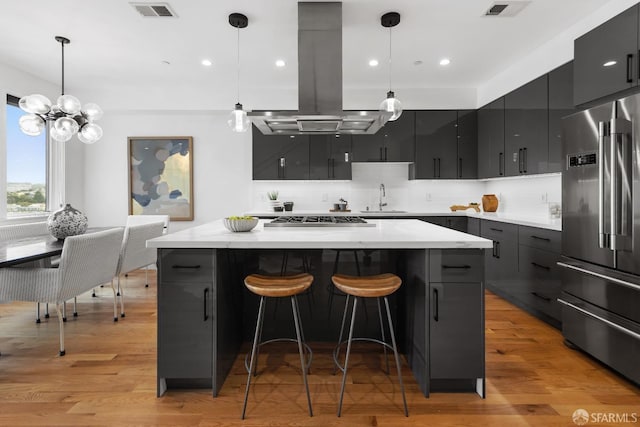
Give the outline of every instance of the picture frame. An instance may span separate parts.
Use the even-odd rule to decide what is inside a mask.
[[[169,215],[171,221],[192,221],[194,216],[193,181],[193,138],[189,136],[161,136],[159,137],[128,137],[128,163],[129,215]]]

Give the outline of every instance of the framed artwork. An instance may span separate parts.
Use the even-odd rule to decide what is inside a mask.
[[[193,221],[193,144],[192,137],[128,137],[129,158],[129,215],[155,215],[162,214],[169,215],[171,221]]]

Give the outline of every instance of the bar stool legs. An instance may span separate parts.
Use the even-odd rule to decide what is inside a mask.
[[[262,330],[265,311],[265,296],[261,296],[252,349],[250,355],[250,363],[247,369],[248,373],[241,419],[245,419],[246,410],[251,380],[252,376],[255,376],[257,372],[257,362],[259,351],[259,346],[269,342],[283,340],[281,339],[275,339],[261,343]],[[307,376],[312,358],[311,352],[309,361],[305,363],[305,356],[303,347],[304,343],[304,339],[303,330],[301,324],[298,304],[296,296],[290,296],[296,334],[296,338],[300,359],[302,374],[307,397],[309,411],[309,415],[313,416],[312,406]]]

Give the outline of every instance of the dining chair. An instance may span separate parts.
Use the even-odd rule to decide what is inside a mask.
[[[124,292],[120,277],[124,274],[140,268],[145,267],[156,262],[157,252],[156,248],[146,248],[146,241],[153,238],[162,236],[164,228],[164,221],[145,224],[126,226],[124,236],[121,248],[115,276],[117,280],[117,291],[114,295],[115,299],[119,294],[120,298],[121,317],[125,317],[124,306]],[[114,300],[114,321],[118,321],[117,311]],[[145,268],[145,272],[148,280],[148,274]]]
[[[64,334],[64,325],[62,309],[64,302],[90,290],[97,285],[110,282],[114,293],[113,280],[117,268],[120,251],[122,245],[124,232],[123,227],[68,237],[65,239],[60,260],[59,268],[0,268],[0,300],[9,301],[26,301],[43,302],[55,304],[58,318],[60,341],[60,356],[65,355]]]
[[[36,222],[24,223],[0,226],[0,241],[9,241],[50,234],[48,230],[46,221],[40,221]],[[21,267],[46,267],[50,268],[58,266],[60,257],[56,256],[22,264]],[[36,323],[40,323],[40,302],[36,302]],[[45,307],[45,318],[49,318],[48,304]],[[76,303],[74,298],[74,316],[77,316]]]
[[[167,234],[169,230],[170,219],[169,215],[128,215],[126,223],[126,226],[130,226],[135,225],[152,223],[162,221],[164,225],[163,234]],[[148,287],[148,268],[149,268],[148,264],[145,268],[145,287]],[[155,257],[153,262],[155,263]],[[125,272],[125,278],[127,275]]]

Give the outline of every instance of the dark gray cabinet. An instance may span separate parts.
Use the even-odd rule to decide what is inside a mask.
[[[504,97],[505,109],[505,141],[504,170],[506,176],[542,173],[547,172],[548,150],[548,95],[547,76],[546,74],[512,91]]]
[[[478,127],[478,178],[483,178],[504,176],[505,128],[505,111],[504,96],[480,108],[477,113]]]
[[[427,222],[438,225],[448,228],[463,232],[467,232],[467,224],[468,218],[460,216],[431,216],[427,217],[421,217],[420,219],[425,222]]]
[[[420,179],[457,178],[457,110],[435,110],[433,111],[417,111],[415,129],[416,149],[415,178]]]
[[[253,125],[253,180],[300,180],[309,179],[309,141],[307,135],[264,135]]]
[[[429,111],[416,111],[416,145],[415,178],[420,179],[436,179],[477,178],[477,114],[475,110],[429,110]]]
[[[496,289],[508,293],[513,286],[518,274],[518,225],[486,220],[482,220],[480,230],[481,237],[493,240],[493,248],[485,250],[485,267],[486,275],[485,279],[488,288],[492,290]]]
[[[415,111],[404,111],[396,121],[388,122],[375,134],[371,135],[353,135],[352,144],[353,161],[358,162],[413,162],[415,157],[414,153],[415,149]]]
[[[474,179],[478,177],[478,131],[477,110],[459,110],[457,113],[457,149],[458,153],[457,172],[457,178],[466,179]]]
[[[576,111],[573,104],[573,60],[551,71],[548,75],[549,101],[548,116],[549,129],[548,136],[548,165],[547,172],[562,172],[562,118]]]
[[[638,85],[638,14],[639,6],[635,5],[580,37],[574,41],[574,104],[579,105]]]
[[[310,156],[309,167],[309,179],[316,180],[332,180],[336,179],[345,180],[351,179],[351,141],[352,137],[349,135],[313,135],[309,137],[309,152]]]

